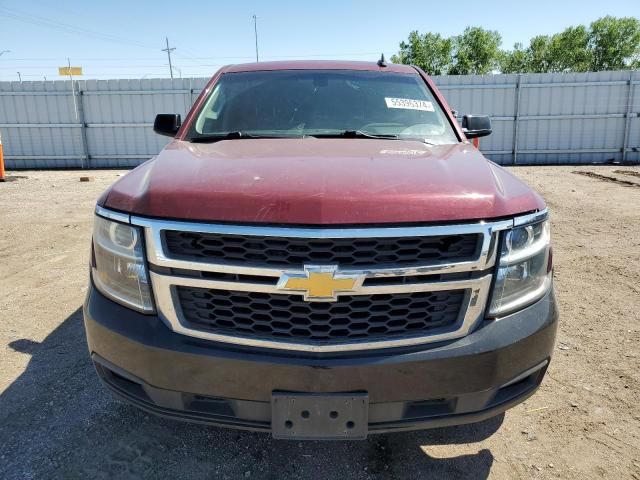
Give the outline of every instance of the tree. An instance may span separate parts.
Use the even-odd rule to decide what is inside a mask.
[[[530,41],[527,53],[529,64],[526,71],[533,73],[543,73],[551,71],[550,53],[549,53],[551,41],[551,37],[544,35],[534,37]]]
[[[408,42],[401,42],[399,54],[391,57],[391,61],[395,63],[399,63],[416,65],[425,71],[428,75],[442,75],[448,73],[452,62],[452,51],[453,47],[451,39],[443,38],[440,34],[428,33],[421,35],[416,31],[412,31],[409,35]]]
[[[589,70],[591,56],[589,50],[589,32],[586,27],[581,25],[576,27],[569,27],[562,32],[554,35],[551,38],[548,51],[548,63],[552,72],[563,72],[570,71],[581,72]]]
[[[499,65],[500,55],[501,35],[496,31],[486,30],[480,27],[467,27],[461,36],[454,37],[454,51],[453,64],[449,72],[452,74],[487,74],[497,69]]]
[[[631,17],[619,18],[607,16],[591,22],[589,36],[589,47],[591,54],[590,69],[594,71],[627,69],[640,67],[640,20]]]
[[[496,71],[511,73],[581,72],[588,71],[616,70],[640,68],[640,20],[632,17],[618,18],[606,16],[591,23],[589,27],[583,25],[573,26],[553,35],[541,35],[533,37],[526,48],[520,43],[515,43],[512,50],[500,51],[501,37],[498,32],[476,27],[467,27],[461,35],[446,38],[434,33],[421,34],[416,31],[411,32],[407,42],[401,42],[399,54],[392,56],[392,62],[418,65],[430,75],[453,74],[484,74]]]
[[[500,57],[500,69],[501,73],[509,74],[510,73],[521,73],[526,72],[529,64],[528,50],[524,49],[522,43],[519,42],[514,44],[514,47],[512,51],[502,51]]]
[[[594,21],[589,28],[583,26],[569,27],[562,32],[551,36],[537,36],[531,39],[529,47],[524,51],[515,47],[512,51],[503,52],[501,64],[501,69],[504,73],[525,72],[537,73],[556,72],[576,72],[631,69],[640,67],[640,20],[633,18],[616,18],[608,16]]]
[[[409,35],[408,40],[400,42],[400,50],[398,54],[391,57],[392,62],[417,65],[430,75],[457,74],[482,74],[489,73],[499,66],[501,37],[498,32],[483,29],[479,27],[468,27],[462,35],[446,38],[436,33],[421,34],[413,30]]]
[[[531,39],[529,46],[526,50],[518,52],[514,48],[514,51],[505,53],[506,58],[518,54],[521,61],[519,72],[539,73],[577,71],[588,71],[590,63],[590,54],[588,49],[589,39],[589,34],[585,26],[569,27],[562,32],[551,36],[537,36]]]

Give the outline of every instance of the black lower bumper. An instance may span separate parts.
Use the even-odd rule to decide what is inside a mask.
[[[557,325],[558,313],[553,292],[528,308],[498,320],[486,322],[470,335],[454,341],[417,348],[374,351],[357,354],[305,354],[243,348],[193,338],[174,333],[156,316],[142,315],[108,300],[91,287],[83,308],[89,348],[100,378],[118,396],[151,413],[183,420],[253,430],[271,431],[271,400],[274,392],[337,393],[365,391],[368,395],[368,432],[373,433],[437,427],[481,421],[499,414],[530,396],[540,384],[551,356]]]

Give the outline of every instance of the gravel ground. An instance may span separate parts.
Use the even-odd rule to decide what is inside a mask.
[[[526,402],[495,419],[477,425],[374,437],[364,442],[334,443],[273,441],[267,434],[247,433],[186,424],[155,418],[114,400],[99,384],[87,354],[80,308],[86,291],[88,252],[94,203],[99,193],[124,172],[112,171],[10,172],[15,179],[0,186],[0,478],[280,478],[501,478],[640,478],[640,348],[640,167],[522,167],[512,170],[546,197],[552,217],[556,266],[556,287],[562,315],[555,356],[540,391]],[[91,182],[79,182],[82,175],[91,175]]]

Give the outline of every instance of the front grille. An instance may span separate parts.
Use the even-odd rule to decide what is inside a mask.
[[[382,238],[334,238],[318,239],[263,236],[252,236],[167,230],[163,232],[166,249],[170,257],[183,260],[194,259],[216,262],[247,263],[266,266],[301,266],[307,264],[336,264],[343,268],[348,267],[391,265],[398,267],[442,262],[463,261],[476,257],[482,235],[470,234]]]
[[[176,286],[177,295],[184,319],[191,328],[214,333],[264,339],[272,339],[324,343],[337,343],[364,339],[370,341],[417,337],[454,326],[457,322],[465,296],[465,290],[348,296],[339,297],[336,302],[305,302],[301,295],[293,295],[232,291]]]

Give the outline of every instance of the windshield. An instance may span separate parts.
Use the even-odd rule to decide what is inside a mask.
[[[449,144],[459,142],[449,122],[423,80],[418,74],[406,74],[387,72],[346,70],[281,70],[234,73],[221,75],[192,126],[187,139],[193,140],[224,137],[233,138],[268,136],[272,137],[333,136],[415,139],[434,144]]]

